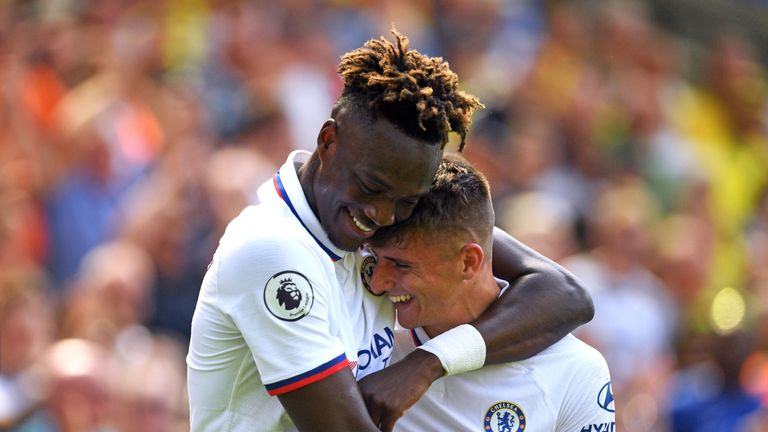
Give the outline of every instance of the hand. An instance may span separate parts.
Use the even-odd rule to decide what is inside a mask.
[[[365,377],[358,384],[362,393],[369,413],[374,423],[383,431],[392,431],[395,423],[427,390],[433,381],[445,374],[439,359],[433,354],[417,348],[400,361],[378,372]]]

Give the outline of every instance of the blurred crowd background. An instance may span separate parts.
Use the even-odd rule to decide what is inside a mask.
[[[618,431],[768,431],[768,87],[765,70],[768,2],[746,1],[325,0],[248,1],[234,0],[1,0],[0,5],[0,428],[16,431],[180,431],[188,429],[184,357],[200,281],[226,223],[255,198],[255,189],[271,175],[292,149],[313,149],[318,131],[342,86],[335,69],[340,54],[388,32],[393,22],[421,52],[446,58],[466,90],[479,96],[487,108],[476,115],[465,153],[491,180],[499,226],[573,271],[590,288],[596,307],[595,319],[576,333],[606,355],[613,378]]]

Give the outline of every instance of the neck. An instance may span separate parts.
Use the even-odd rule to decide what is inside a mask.
[[[423,327],[428,336],[432,338],[453,328],[460,325],[474,322],[498,297],[501,289],[494,276],[491,268],[488,266],[474,278],[465,282],[464,286],[460,288],[465,295],[462,297],[464,302],[456,307],[461,308],[461,313],[456,314],[456,319],[435,325],[431,325]]]
[[[298,178],[302,188],[302,190],[309,205],[315,215],[318,214],[315,195],[314,192],[314,182],[319,165],[319,160],[317,153],[313,153],[308,161],[300,167],[298,168],[297,172]]]

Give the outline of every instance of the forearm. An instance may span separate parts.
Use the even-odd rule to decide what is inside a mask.
[[[482,335],[486,343],[486,365],[521,360],[532,356],[551,345],[580,325],[590,320],[592,315],[592,303],[587,293],[582,289],[564,289],[563,284],[572,283],[548,274],[533,273],[519,279],[479,318],[473,324]]]
[[[579,326],[591,320],[594,310],[590,296],[585,288],[565,269],[514,239],[499,229],[494,232],[494,273],[511,284],[510,288],[496,301],[473,324],[481,333],[486,343],[486,364],[515,361],[530,357],[549,346]]]
[[[307,432],[336,430],[375,431],[379,430],[372,421],[368,413],[361,393],[350,371],[342,370],[326,378],[301,388],[278,396],[281,403],[293,421],[298,430]]]

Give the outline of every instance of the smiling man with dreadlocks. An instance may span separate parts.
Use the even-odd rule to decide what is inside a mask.
[[[187,360],[192,431],[291,430],[358,431],[390,430],[399,416],[421,396],[436,378],[479,368],[486,362],[513,361],[536,353],[592,317],[592,304],[584,289],[560,269],[499,231],[493,241],[499,274],[514,286],[477,320],[456,332],[446,332],[390,368],[394,376],[380,375],[361,382],[363,393],[355,381],[387,366],[391,355],[395,315],[391,298],[370,293],[369,278],[374,260],[363,246],[379,229],[407,219],[421,196],[429,190],[451,131],[460,134],[462,148],[475,110],[482,106],[477,99],[458,90],[458,78],[441,59],[426,56],[408,48],[408,39],[394,31],[396,44],[382,38],[344,55],[338,69],[346,84],[329,118],[320,128],[314,153],[294,151],[273,178],[258,189],[259,204],[247,208],[229,224],[205,276],[192,325],[192,336]]]

